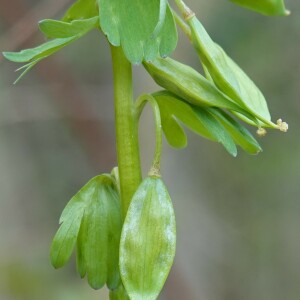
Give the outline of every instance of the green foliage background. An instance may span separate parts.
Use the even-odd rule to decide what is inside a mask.
[[[270,130],[268,135],[260,141],[264,151],[257,156],[249,156],[241,151],[236,159],[229,156],[220,145],[189,135],[188,149],[172,150],[165,142],[162,171],[174,204],[177,218],[178,246],[174,267],[161,299],[256,300],[298,300],[300,293],[300,242],[299,235],[300,217],[299,187],[300,153],[299,131],[300,127],[299,83],[300,77],[300,4],[295,0],[286,1],[287,8],[293,12],[289,18],[278,17],[268,18],[243,9],[225,1],[190,1],[189,3],[213,38],[237,61],[263,91],[275,120],[281,117],[289,123],[290,129],[286,135]],[[103,292],[95,292],[74,273],[74,265],[56,272],[49,263],[49,246],[57,228],[60,212],[72,195],[93,176],[111,169],[116,163],[113,117],[112,79],[109,48],[96,32],[88,35],[63,51],[41,63],[15,86],[11,85],[17,75],[12,71],[17,65],[1,60],[0,65],[0,251],[0,298],[17,300],[54,299],[105,299]],[[5,1],[0,4],[0,50],[13,50],[36,45],[43,40],[42,35],[35,33],[16,49],[11,49],[12,37],[11,25],[30,13],[38,1],[27,1],[19,10],[12,9],[19,1]],[[143,117],[140,131],[143,165],[146,172],[150,164],[154,147],[154,132],[150,109]],[[179,47],[172,56],[195,66],[199,65],[198,58],[186,38],[182,34]],[[136,95],[157,89],[156,85],[141,67],[134,67]],[[47,10],[42,12],[34,22],[49,16]],[[62,11],[54,17],[62,16]]]

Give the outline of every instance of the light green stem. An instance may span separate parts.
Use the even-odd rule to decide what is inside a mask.
[[[178,25],[182,30],[188,37],[191,41],[191,31],[189,27],[179,15],[173,10],[172,11],[172,12],[176,22]]]
[[[119,174],[122,209],[123,218],[125,218],[132,197],[141,182],[141,173],[138,138],[138,127],[135,107],[133,102],[132,79],[132,70],[130,62],[126,58],[121,47],[117,47],[111,46],[112,60],[113,64],[114,82],[115,114],[116,136]]]
[[[195,15],[193,11],[185,4],[183,0],[174,0],[178,8],[182,14],[185,20],[187,20]]]
[[[160,167],[162,148],[162,129],[160,111],[159,107],[153,96],[149,94],[145,94],[147,95],[142,95],[138,98],[136,103],[137,111],[138,118],[139,118],[145,105],[147,100],[151,105],[154,114],[155,122],[156,143],[154,157],[151,169],[150,168],[149,175],[152,176],[160,176]]]

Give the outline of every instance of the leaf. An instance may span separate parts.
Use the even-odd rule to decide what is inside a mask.
[[[145,1],[133,0],[129,1],[123,0],[98,0],[99,7],[100,25],[102,30],[107,37],[110,43],[115,46],[122,46],[125,55],[130,62],[134,64],[140,64],[142,60],[151,61],[159,55],[164,57],[168,55],[175,49],[177,42],[177,33],[175,24],[172,13],[165,0],[151,0]]]
[[[250,154],[257,154],[262,151],[262,150],[259,144],[256,140],[247,129],[223,111],[218,109],[212,108],[208,110],[210,111],[210,113],[222,124],[230,134],[234,141],[237,145],[241,146],[241,148]]]
[[[146,62],[143,63],[145,68],[155,81],[158,84],[169,91],[188,102],[194,105],[203,107],[208,106],[217,107],[239,112],[245,115],[249,118],[252,116],[246,111],[216,88],[214,84],[212,83],[191,67],[178,62],[170,58],[159,58],[150,63]]]
[[[76,20],[69,22],[60,21],[49,19],[43,20],[39,22],[39,28],[41,32],[45,34],[49,38],[64,38],[73,37],[79,35],[81,36],[96,27],[97,27],[99,18],[98,16],[88,19],[80,20]]]
[[[99,183],[91,189],[91,193],[89,204],[85,211],[81,228],[79,233],[77,246],[80,259],[77,260],[77,267],[82,277],[87,276],[90,286],[95,289],[100,289],[106,282],[109,289],[116,289],[120,283],[120,279],[118,263],[119,257],[119,246],[122,223],[121,218],[120,200],[116,189],[115,184],[112,180],[110,175],[102,175],[99,179]]]
[[[187,137],[184,130],[183,129],[176,119],[174,115],[169,114],[167,111],[162,111],[161,109],[161,118],[162,128],[167,140],[170,145],[176,148],[183,148],[187,146]]]
[[[209,73],[215,84],[221,91],[243,108],[267,125],[273,126],[267,104],[263,95],[253,82],[235,62],[231,58],[227,56],[223,49],[215,43],[212,40],[198,19],[194,16],[187,21],[191,29],[193,43],[198,52],[202,62]]]
[[[118,263],[119,251],[119,244],[122,224],[120,202],[119,197],[115,183],[111,175],[104,174],[92,178],[68,203],[62,213],[60,220],[61,225],[54,238],[51,248],[51,259],[52,263],[55,268],[61,267],[66,264],[70,257],[77,241],[77,269],[82,279],[87,273],[88,281],[93,288],[101,288],[106,282],[108,287],[114,289],[118,287],[120,283],[120,279]]]
[[[97,0],[78,0],[72,5],[70,7],[67,11],[62,19],[62,21],[70,22],[70,21],[82,19],[88,19],[99,15],[98,9]]]
[[[120,269],[122,281],[131,300],[156,300],[163,286],[171,268],[175,254],[176,240],[176,230],[174,213],[170,197],[164,184],[160,178],[152,177],[147,177],[140,185],[133,197],[126,216],[121,235],[120,250]]]
[[[221,143],[228,152],[230,154],[235,157],[236,157],[237,153],[237,149],[235,144],[233,140],[229,134],[226,130],[210,113],[209,109],[204,109],[199,107],[195,107],[194,109],[198,116],[201,120],[204,125],[212,135],[213,135],[217,142]]]
[[[282,0],[229,0],[234,3],[247,8],[258,12],[265,15],[283,15],[285,16],[290,14],[290,12],[285,8],[284,1]]]
[[[95,189],[91,201],[85,212],[85,216],[88,222],[81,233],[84,237],[82,239],[83,243],[82,248],[83,256],[85,261],[87,277],[89,283],[92,288],[97,289],[101,288],[105,284],[107,277],[108,246],[107,225],[107,217],[106,196],[101,185]]]
[[[74,248],[79,230],[81,221],[83,214],[83,210],[84,212],[83,206],[78,206],[77,210],[73,210],[73,214],[71,218],[66,219],[62,224],[54,237],[50,251],[51,255],[51,263],[55,268],[59,268],[65,265],[69,260]]]
[[[15,62],[29,62],[38,58],[45,57],[49,56],[50,55],[64,47],[75,40],[77,38],[75,37],[70,37],[66,38],[62,38],[49,41],[34,48],[23,50],[19,52],[3,52],[4,57],[9,60]]]
[[[98,16],[87,20],[76,21],[69,23],[59,21],[51,20],[45,20],[40,22],[40,27],[42,31],[47,35],[51,37],[58,37],[58,38],[48,41],[34,48],[23,50],[19,52],[3,52],[4,57],[10,61],[23,63],[28,62],[27,64],[17,70],[25,69],[17,79],[14,83],[18,82],[30,69],[40,61],[45,58],[53,54],[69,44],[74,41],[78,39],[96,26],[98,21]],[[72,37],[71,33],[75,33]]]
[[[170,144],[175,147],[181,146],[184,140],[180,135],[179,142],[177,142],[177,138],[171,136],[180,132],[170,121],[176,122],[176,126],[180,126],[176,120],[179,120],[191,130],[200,135],[213,141],[220,142],[231,155],[236,156],[237,152],[234,142],[223,126],[212,116],[209,109],[193,106],[168,92],[164,91],[153,94],[153,96],[156,100],[160,108],[163,130]],[[178,131],[174,132],[174,127]]]
[[[70,200],[64,209],[61,215],[59,222],[61,225],[56,234],[54,238],[51,246],[50,255],[52,264],[55,268],[59,268],[65,265],[69,259],[73,251],[76,241],[84,211],[89,200],[90,196],[90,189],[93,184],[93,178]]]

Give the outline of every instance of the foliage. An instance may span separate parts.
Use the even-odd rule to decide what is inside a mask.
[[[100,289],[105,283],[110,290],[110,299],[156,300],[170,271],[175,254],[176,234],[175,218],[171,200],[166,187],[161,178],[160,166],[163,131],[169,144],[177,149],[188,145],[183,125],[197,134],[222,145],[233,156],[237,156],[237,145],[250,154],[257,154],[262,150],[255,138],[237,119],[258,127],[258,135],[265,135],[265,127],[287,131],[288,125],[280,119],[273,124],[264,95],[244,72],[209,35],[202,24],[182,0],[174,0],[185,20],[179,17],[166,0],[150,0],[142,3],[138,0],[77,0],[67,11],[61,21],[53,20],[44,20],[39,23],[40,31],[50,40],[39,46],[18,52],[3,52],[4,56],[13,62],[27,63],[18,70],[24,70],[18,80],[41,60],[55,53],[92,30],[105,34],[111,47],[113,63],[117,136],[118,168],[113,169],[112,173],[99,175],[92,179],[69,201],[60,218],[60,227],[54,237],[51,249],[51,261],[55,269],[64,266],[70,258],[76,245],[78,272],[82,278],[86,275],[91,288]],[[143,181],[141,175],[137,134],[138,120],[146,103],[150,103],[155,117],[156,135],[156,146],[153,163],[147,176]],[[191,67],[168,57],[177,46],[177,25],[187,34],[198,55],[204,71],[204,76]],[[132,99],[131,64],[141,64],[163,90],[139,97],[135,103]],[[283,0],[263,0],[259,1],[231,0],[238,4],[268,15],[287,15]]]

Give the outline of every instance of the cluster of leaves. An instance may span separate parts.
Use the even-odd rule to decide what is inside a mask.
[[[152,77],[164,90],[149,95],[154,106],[158,131],[162,129],[170,145],[177,148],[186,147],[187,139],[182,124],[194,132],[212,141],[221,143],[231,155],[237,156],[237,145],[250,154],[255,154],[261,151],[259,144],[247,129],[235,119],[237,118],[259,128],[259,133],[263,133],[263,127],[277,128],[285,132],[288,125],[280,120],[275,125],[272,121],[264,96],[252,81],[218,44],[213,41],[193,12],[185,6],[182,0],[175,0],[186,20],[181,20],[172,9],[167,0],[130,1],[118,0],[78,0],[68,10],[62,20],[44,20],[39,23],[40,30],[50,40],[35,48],[14,52],[3,52],[4,56],[9,60],[26,64],[19,69],[23,71],[18,80],[36,64],[84,35],[94,28],[105,34],[109,43],[114,46],[121,47],[127,59],[133,64],[142,64]],[[170,197],[164,184],[156,170],[142,181],[132,199],[126,217],[122,219],[118,177],[117,173],[100,175],[90,180],[68,203],[60,218],[60,226],[54,238],[51,249],[51,262],[57,268],[66,265],[76,245],[77,253],[77,268],[81,277],[86,276],[91,287],[97,289],[106,284],[110,290],[110,299],[155,300],[160,292],[171,268],[175,254],[176,234],[174,213]],[[175,20],[189,37],[199,57],[205,74],[201,74],[191,67],[167,57],[175,49],[177,42],[177,32]],[[231,0],[236,3],[268,15],[283,15],[287,14],[282,0]],[[138,100],[135,109],[142,109]]]
[[[255,154],[261,151],[259,144],[246,128],[229,115],[228,112],[254,126],[278,128],[284,131],[288,128],[284,122],[280,127],[272,122],[264,96],[256,86],[240,68],[226,54],[223,49],[210,38],[200,21],[192,13],[187,19],[189,36],[201,60],[205,75],[204,77],[194,69],[169,58],[159,58],[168,56],[176,47],[177,35],[173,12],[166,0],[152,0],[142,4],[138,1],[131,1],[130,5],[121,0],[110,1],[104,0],[78,0],[69,9],[61,21],[53,20],[44,20],[39,23],[39,27],[42,33],[51,40],[35,48],[14,52],[3,52],[6,58],[13,61],[27,63],[18,70],[23,70],[18,80],[36,64],[40,61],[76,40],[94,28],[100,29],[107,37],[108,41],[115,46],[122,46],[124,53],[131,63],[142,63],[157,83],[169,92],[153,96],[158,99],[164,132],[170,144],[175,147],[183,147],[187,145],[185,133],[178,121],[182,122],[195,132],[213,141],[220,142],[231,155],[237,156],[237,144],[249,153]],[[260,1],[257,5],[252,1],[244,1],[238,0],[238,4],[249,6],[266,14],[283,14],[285,9],[282,1]],[[184,122],[187,118],[193,122]],[[180,108],[174,112],[175,106]],[[169,99],[164,102],[160,99]],[[167,103],[176,103],[171,105]]]

